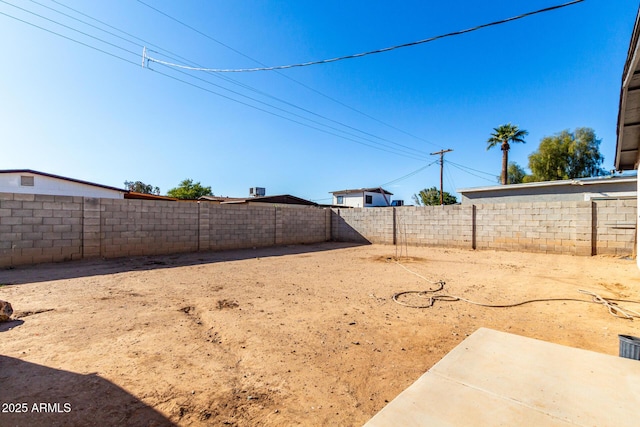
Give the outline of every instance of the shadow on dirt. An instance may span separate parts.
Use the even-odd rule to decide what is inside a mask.
[[[17,319],[19,320],[10,320],[5,322],[1,322],[0,325],[0,332],[5,332],[15,328],[25,323],[23,322],[25,321]]]
[[[32,363],[18,359],[0,355],[0,405],[0,424],[9,426],[87,426],[92,425],[115,426],[176,426],[163,415],[123,389],[107,380],[95,374],[84,375]]]
[[[0,270],[0,287],[47,281],[104,275],[133,271],[140,271],[179,267],[258,258],[264,258],[327,251],[352,247],[363,246],[359,243],[325,242],[326,243],[291,245],[251,249],[244,249],[214,252],[201,252],[151,256],[141,256],[121,258],[85,260],[56,263],[42,264],[31,266],[20,266],[10,269]]]

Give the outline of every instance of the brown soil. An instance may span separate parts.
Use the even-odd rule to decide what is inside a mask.
[[[640,301],[640,274],[633,260],[611,257],[586,257],[432,248],[405,248],[402,254],[394,246],[325,244],[224,252],[65,263],[0,271],[0,299],[11,301],[17,320],[0,325],[0,421],[0,425],[48,426],[121,425],[151,426],[258,425],[361,425],[477,328],[485,327],[613,355],[618,355],[618,334],[640,335],[640,322],[614,318],[603,305],[569,301],[538,302],[512,308],[486,308],[462,302],[436,301],[431,308],[418,309],[397,305],[391,298],[397,292],[435,288],[434,282],[445,281],[443,292],[481,302],[501,304],[536,298],[573,298],[589,300],[579,289],[593,291],[604,297]],[[398,297],[409,305],[423,305],[427,300],[416,293]],[[619,304],[640,311],[640,304]]]

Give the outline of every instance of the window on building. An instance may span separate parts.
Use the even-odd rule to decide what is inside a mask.
[[[371,204],[373,203],[372,196],[373,195],[365,195],[365,203],[367,204]]]
[[[336,203],[339,204],[343,204],[344,202],[344,196],[337,196],[336,199],[337,199]]]
[[[21,176],[20,179],[21,177],[20,185],[23,186],[34,186],[34,176]]]

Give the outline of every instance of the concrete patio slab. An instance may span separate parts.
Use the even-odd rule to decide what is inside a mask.
[[[481,328],[467,338],[370,420],[364,427],[417,426],[577,426],[637,426],[640,422],[638,411],[640,407],[640,361],[632,360],[564,346],[488,329]]]

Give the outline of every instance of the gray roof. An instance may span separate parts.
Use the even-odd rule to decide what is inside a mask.
[[[600,185],[612,185],[624,183],[631,183],[637,181],[637,176],[608,176],[606,177],[584,178],[565,180],[547,181],[527,183],[517,184],[499,185],[480,187],[464,188],[455,190],[459,193],[468,193],[488,191],[505,190],[507,191],[512,190],[516,191],[520,189],[542,187],[578,186],[599,184]]]
[[[229,198],[213,196],[201,196],[199,200],[218,201],[222,204],[231,204],[254,203],[290,204],[306,205],[311,206],[317,206],[317,203],[291,195],[286,194],[284,195],[278,195],[254,197],[238,198]]]
[[[378,187],[374,188],[368,188],[352,189],[348,189],[330,192],[333,194],[341,194],[348,193],[346,194],[355,193],[360,193],[367,192],[380,193],[384,192],[384,194],[392,195],[394,194],[390,192],[381,188],[382,187]]]

